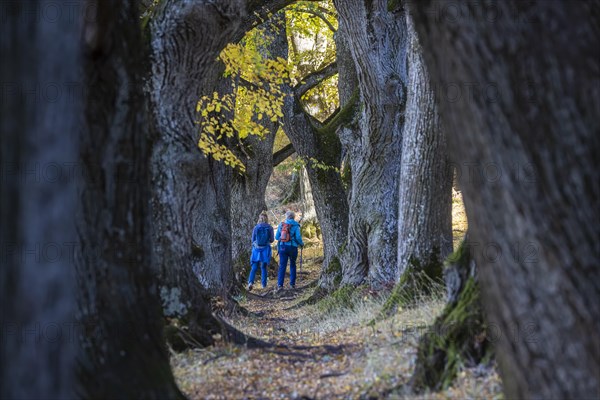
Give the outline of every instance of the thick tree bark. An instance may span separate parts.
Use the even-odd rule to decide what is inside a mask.
[[[406,53],[408,43],[404,18],[398,18],[404,12],[400,9],[388,10],[387,1],[342,0],[334,2],[338,11],[341,30],[346,33],[348,49],[354,62],[360,94],[357,136],[342,141],[350,144],[350,158],[352,181],[349,205],[350,212],[347,242],[342,260],[343,277],[341,283],[356,285],[366,281],[373,286],[394,282],[397,276],[397,257],[398,251],[397,236],[399,178],[402,142],[402,128],[407,84]]]
[[[151,129],[155,140],[152,151],[152,210],[155,225],[153,243],[156,252],[155,265],[161,283],[160,292],[166,317],[182,317],[195,341],[201,344],[211,344],[213,334],[222,330],[222,325],[211,315],[209,295],[225,294],[233,278],[230,241],[230,199],[231,173],[225,165],[203,156],[197,146],[199,131],[196,123],[195,107],[201,96],[213,91],[222,73],[222,67],[216,61],[220,52],[236,33],[245,11],[243,1],[191,1],[163,1],[149,25],[152,68],[148,88],[154,119]]]
[[[402,163],[400,173],[399,215],[398,222],[398,277],[405,285],[418,278],[414,276],[423,273],[433,279],[442,279],[442,263],[446,256],[452,252],[452,222],[451,205],[452,177],[447,157],[447,148],[445,135],[440,124],[434,94],[429,82],[429,77],[421,54],[421,50],[410,14],[406,13],[406,20],[409,39],[408,64],[409,79],[402,149]]]
[[[149,152],[147,146],[147,108],[142,96],[143,59],[139,26],[131,21],[138,21],[138,8],[135,1],[103,0],[94,4],[97,14],[96,19],[86,22],[84,73],[85,77],[85,122],[80,141],[84,175],[80,193],[82,207],[77,226],[81,248],[77,258],[80,321],[85,332],[81,345],[83,352],[78,358],[80,386],[78,392],[84,397],[114,398],[127,397],[162,398],[182,398],[174,382],[162,333],[163,322],[157,290],[156,278],[151,269],[151,239],[149,219]]]
[[[64,10],[67,1],[32,1],[28,2],[1,2],[0,9],[2,20],[0,27],[0,79],[2,90],[0,105],[0,157],[1,161],[0,198],[0,323],[2,329],[0,345],[0,399],[73,398],[76,389],[74,369],[77,344],[74,315],[76,305],[73,276],[73,249],[78,245],[75,227],[76,183],[72,174],[78,159],[77,130],[82,109],[77,66],[81,66],[80,18],[54,20],[36,18],[44,7],[57,6]]]
[[[594,398],[600,396],[600,347],[597,336],[600,326],[599,210],[600,182],[597,165],[600,125],[597,115],[600,104],[600,67],[596,52],[600,22],[596,4],[591,2],[511,1],[497,3],[460,1],[455,7],[461,14],[450,19],[439,2],[412,1],[415,22],[432,80],[442,90],[454,85],[454,92],[439,95],[440,113],[447,129],[451,155],[459,170],[471,238],[479,247],[474,254],[480,273],[483,302],[496,333],[499,364],[507,398]],[[462,96],[457,98],[457,84]]]
[[[299,172],[300,178],[300,203],[301,201],[300,211],[302,215],[302,222],[307,223],[318,224],[318,220],[313,196],[312,189],[306,168],[302,168]]]
[[[425,388],[436,390],[446,389],[453,381],[462,366],[473,367],[482,362],[490,361],[493,356],[492,343],[494,338],[490,336],[484,319],[480,296],[480,287],[477,276],[477,267],[473,259],[473,249],[467,235],[456,252],[449,257],[444,273],[448,291],[448,303],[441,315],[437,317],[432,327],[420,338],[417,353],[414,372],[410,384],[413,389],[419,391]]]
[[[324,258],[319,285],[322,289],[330,290],[335,286],[334,278],[339,275],[339,251],[346,238],[348,215],[348,206],[339,170],[330,168],[326,169],[314,164],[310,159],[317,160],[321,165],[334,167],[339,169],[341,161],[341,146],[335,130],[346,121],[348,112],[341,112],[326,125],[321,127],[307,115],[301,104],[300,98],[290,87],[284,103],[284,130],[296,150],[297,155],[306,161],[305,168],[309,180],[317,216],[322,233],[324,248]]]
[[[306,161],[305,167],[311,187],[317,215],[323,236],[324,258],[319,286],[331,290],[333,283],[329,276],[331,263],[338,264],[339,250],[345,240],[347,225],[347,204],[339,172],[331,169],[326,170],[313,165],[310,161]],[[334,130],[328,129],[319,132],[311,123],[301,106],[298,99],[291,96],[286,96],[284,116],[286,133],[296,149],[298,156],[306,160],[312,158],[326,165],[340,168],[340,146]]]
[[[216,60],[221,50],[235,34],[244,12],[242,1],[229,2],[187,1],[181,2],[165,1],[150,24],[152,69],[149,85],[150,96],[155,119],[156,141],[153,147],[152,163],[153,181],[153,210],[155,221],[155,240],[157,252],[157,265],[163,278],[164,288],[171,293],[190,278],[189,270],[197,277],[190,285],[200,284],[204,291],[215,294],[219,293],[230,283],[231,277],[229,221],[230,189],[230,173],[224,165],[202,155],[197,146],[199,131],[196,123],[195,106],[201,96],[212,91],[219,80],[222,70]],[[181,288],[184,298],[190,299],[184,292],[188,290]]]
[[[336,62],[338,70],[338,91],[340,108],[353,107],[358,103],[358,80],[354,62],[349,47],[348,41],[352,39],[348,37],[345,25],[340,25],[335,35],[336,51]],[[356,139],[360,136],[358,122],[357,113],[355,112],[349,118],[344,125],[339,128],[337,132],[342,148],[342,179],[345,186],[347,197],[352,193],[352,175],[350,161],[353,156],[353,151],[359,148],[353,145]]]

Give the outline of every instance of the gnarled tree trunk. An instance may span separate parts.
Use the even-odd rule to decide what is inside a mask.
[[[148,87],[154,119],[153,134],[155,140],[152,151],[152,208],[155,226],[153,242],[156,253],[155,262],[161,285],[160,290],[165,315],[171,317],[183,317],[190,326],[190,333],[202,344],[212,343],[212,333],[218,332],[220,328],[211,315],[208,296],[225,293],[232,281],[230,237],[230,199],[231,173],[225,165],[203,156],[198,148],[199,129],[196,123],[195,107],[201,96],[212,92],[222,73],[222,67],[216,61],[221,50],[234,36],[246,12],[242,1],[167,1],[162,2],[150,23],[151,71]]]
[[[318,126],[316,121],[307,115],[301,104],[299,96],[290,87],[284,102],[284,130],[296,150],[299,157],[306,161],[305,168],[309,180],[317,217],[322,233],[324,249],[324,258],[319,285],[322,289],[331,290],[335,285],[335,277],[339,275],[339,251],[346,238],[348,211],[348,207],[344,189],[339,171],[341,160],[341,145],[336,133],[337,127],[344,123],[348,113],[348,109],[341,111],[324,126]],[[320,165],[313,163],[311,159],[316,160]],[[326,166],[335,168],[322,168]]]
[[[357,136],[342,141],[350,144],[350,158],[352,181],[349,204],[350,211],[347,242],[342,260],[343,277],[342,283],[355,285],[367,281],[372,287],[394,282],[397,276],[398,233],[397,229],[398,213],[398,189],[402,143],[402,130],[407,81],[406,54],[408,43],[404,18],[397,17],[403,11],[399,8],[390,11],[386,1],[342,0],[334,2],[339,14],[340,28],[345,34],[347,45],[355,66],[359,88],[358,125]]]
[[[147,144],[147,108],[142,96],[141,77],[145,68],[142,57],[140,28],[134,21],[139,21],[136,1],[102,0],[96,4],[97,18],[86,22],[85,49],[85,127],[80,138],[81,156],[86,179],[82,183],[80,195],[82,207],[77,226],[81,248],[77,258],[80,321],[85,333],[82,339],[82,353],[79,357],[79,394],[85,397],[115,398],[120,397],[149,397],[182,398],[170,370],[167,351],[162,333],[163,322],[157,290],[157,280],[151,268],[152,251],[149,217],[149,150]]]
[[[596,3],[545,1],[523,2],[515,0],[498,3],[459,1],[454,7],[461,12],[457,18],[449,18],[440,2],[412,1],[415,21],[432,81],[442,90],[454,85],[454,93],[439,98],[440,112],[449,136],[450,153],[459,170],[471,238],[479,246],[474,255],[480,271],[483,303],[497,334],[497,351],[506,398],[592,398],[600,396],[600,347],[597,334],[600,330],[600,274],[599,217],[600,179],[597,166],[600,125],[597,115],[600,104],[600,65],[596,52],[600,23]],[[462,94],[461,99],[456,96],[457,84]]]

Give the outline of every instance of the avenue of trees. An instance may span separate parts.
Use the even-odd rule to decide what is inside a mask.
[[[142,0],[82,0],[68,16],[50,19],[43,12],[51,3],[64,10],[73,9],[73,1],[2,2],[0,31],[1,75],[0,284],[0,398],[183,398],[170,370],[167,344],[212,345],[215,335],[249,346],[267,345],[234,329],[213,312],[212,301],[217,297],[233,308],[248,255],[247,242],[258,214],[265,209],[265,190],[274,167],[295,153],[306,174],[324,244],[324,258],[315,298],[362,286],[377,290],[393,288],[392,301],[403,301],[426,289],[428,280],[445,280],[449,303],[435,325],[448,336],[436,337],[436,329],[422,337],[412,387],[440,389],[449,379],[457,357],[476,361],[496,356],[507,398],[591,398],[600,394],[600,246],[598,153],[600,149],[600,65],[595,52],[600,35],[600,15],[597,1],[452,2],[452,16],[445,2],[412,0]],[[455,175],[462,192],[469,223],[468,234],[452,255],[451,192]],[[222,53],[233,42],[257,62],[244,71]],[[49,82],[68,90],[55,101],[45,101],[36,93]],[[52,180],[30,175],[32,170],[57,165],[61,176]],[[277,130],[286,134],[291,144],[273,152]],[[309,53],[302,45],[310,35],[319,44]],[[207,108],[199,100],[231,99]],[[48,244],[59,249],[61,257],[47,257]],[[259,99],[255,108],[242,108],[249,97]],[[202,120],[216,122],[202,132]],[[449,88],[458,88],[460,96],[450,95]]]

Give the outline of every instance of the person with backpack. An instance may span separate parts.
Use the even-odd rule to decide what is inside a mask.
[[[279,224],[275,238],[278,240],[279,261],[278,280],[276,291],[280,291],[283,287],[288,258],[290,262],[290,288],[295,290],[296,274],[296,261],[298,254],[298,247],[303,247],[304,245],[301,235],[300,225],[295,220],[295,212],[287,210],[285,217],[285,221]]]
[[[268,222],[268,215],[263,211],[259,216],[257,224],[253,229],[252,238],[251,270],[248,281],[248,291],[252,290],[257,270],[260,265],[261,271],[261,283],[263,288],[266,288],[267,284],[267,267],[270,262],[272,255],[271,243],[274,241],[274,232],[273,228]]]

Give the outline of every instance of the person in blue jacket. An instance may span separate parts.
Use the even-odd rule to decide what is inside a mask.
[[[253,228],[252,239],[251,270],[248,281],[248,291],[252,290],[257,270],[260,265],[261,271],[261,279],[262,287],[266,289],[267,283],[267,267],[270,262],[272,255],[271,243],[274,241],[273,227],[268,222],[268,215],[264,212],[259,215],[258,224]]]
[[[275,238],[275,239],[279,241],[278,248],[280,260],[279,259],[278,282],[277,291],[282,290],[288,259],[290,262],[290,287],[295,290],[296,276],[296,262],[298,254],[298,246],[303,247],[304,245],[301,235],[300,225],[295,220],[295,213],[288,210],[285,216],[285,221],[279,224]]]

